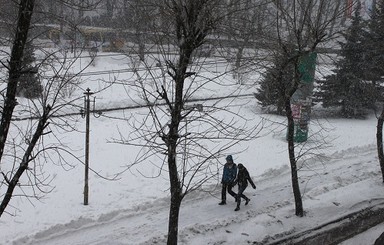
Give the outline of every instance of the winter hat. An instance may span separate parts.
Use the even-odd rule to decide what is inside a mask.
[[[240,170],[244,168],[243,164],[239,163],[241,164],[238,164],[238,167]]]
[[[229,162],[233,162],[233,160],[232,155],[228,155],[226,158],[227,161]]]

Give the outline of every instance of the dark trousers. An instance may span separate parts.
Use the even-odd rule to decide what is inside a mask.
[[[226,202],[226,192],[228,191],[229,194],[235,198],[236,198],[236,193],[232,191],[232,187],[234,187],[229,183],[223,183],[222,186],[222,201]]]
[[[241,201],[241,197],[242,198],[246,200],[248,200],[248,196],[247,198],[243,193],[247,187],[247,185],[243,186],[241,186],[239,185],[238,193],[236,197],[237,205],[238,206],[240,206]]]

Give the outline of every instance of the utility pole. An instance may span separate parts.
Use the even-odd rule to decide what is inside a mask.
[[[88,205],[89,187],[88,181],[89,177],[89,141],[90,113],[90,96],[94,93],[89,90],[91,89],[87,88],[85,93],[84,91],[84,97],[85,101],[84,106],[86,122],[86,129],[85,150],[85,169],[84,190],[84,205]]]

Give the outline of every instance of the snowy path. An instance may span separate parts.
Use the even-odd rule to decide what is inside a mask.
[[[311,166],[312,171],[303,171],[299,172],[301,183],[302,193],[304,197],[304,209],[308,212],[304,218],[299,218],[294,215],[293,197],[290,182],[290,175],[288,167],[266,175],[255,178],[257,189],[248,188],[245,194],[252,198],[248,206],[241,206],[240,212],[234,212],[235,204],[230,197],[226,206],[218,206],[219,199],[207,194],[193,194],[183,201],[180,220],[179,237],[180,244],[230,244],[234,232],[242,235],[244,242],[251,241],[265,242],[281,234],[288,234],[309,228],[365,206],[383,201],[382,188],[375,146],[365,146],[334,154],[331,161],[321,166]],[[81,218],[64,225],[57,225],[31,236],[16,240],[12,244],[41,244],[57,245],[64,244],[80,245],[93,244],[164,244],[168,223],[168,199],[158,199],[133,210],[117,210],[113,213],[106,214],[94,220]],[[340,190],[344,189],[347,196],[349,188],[353,188],[356,193],[355,197],[345,197]],[[365,191],[366,185],[370,185],[370,192]]]

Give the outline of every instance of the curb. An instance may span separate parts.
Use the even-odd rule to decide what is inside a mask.
[[[372,227],[384,222],[384,202],[346,215],[342,217],[324,224],[311,229],[288,236],[279,240],[276,240],[266,244],[271,245],[309,245],[307,244],[316,245],[336,245],[365,231]]]

